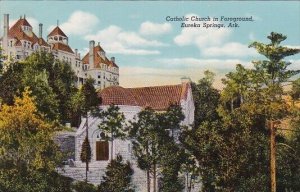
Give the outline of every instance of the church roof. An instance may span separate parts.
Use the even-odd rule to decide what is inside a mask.
[[[100,64],[103,63],[109,66],[115,67],[119,68],[117,64],[111,61],[105,56],[104,58],[99,55],[99,52],[104,52],[103,48],[98,44],[99,45],[95,46],[93,52],[94,50],[94,68],[100,68]],[[83,64],[88,64],[89,62],[89,51],[83,58],[82,60]]]
[[[190,83],[181,83],[183,84],[175,85],[155,86],[151,87],[129,88],[123,88],[119,86],[114,86],[108,87],[99,92],[99,96],[102,101],[102,105],[108,105],[112,104],[119,105],[124,105],[146,107],[150,107],[155,110],[166,110],[170,104],[180,104],[180,100],[186,100],[188,91],[190,88]]]
[[[52,48],[52,50],[59,50],[71,53],[74,53],[72,49],[67,45],[59,42],[56,42],[51,44]]]
[[[58,27],[56,27],[49,33],[48,37],[51,36],[59,35],[62,36],[67,37],[63,31],[57,26]]]

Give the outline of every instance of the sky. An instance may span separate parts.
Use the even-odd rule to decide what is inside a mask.
[[[190,77],[192,81],[197,81],[202,78],[204,70],[210,70],[216,74],[215,87],[222,87],[221,80],[229,72],[234,70],[236,64],[240,63],[251,69],[253,60],[264,59],[252,48],[247,48],[250,43],[256,41],[269,43],[267,37],[272,31],[282,33],[288,37],[282,44],[300,49],[300,1],[204,1],[200,2],[196,1],[106,1],[0,1],[0,34],[3,34],[3,14],[8,13],[10,17],[10,26],[21,16],[25,15],[35,31],[38,35],[38,24],[43,23],[43,38],[58,24],[69,38],[69,44],[73,49],[77,48],[83,57],[87,52],[90,39],[99,42],[106,52],[108,58],[115,57],[120,71],[120,85],[124,87],[132,87],[179,84],[182,77]],[[291,69],[300,69],[300,54],[286,58],[292,62]],[[252,18],[252,21],[228,21],[229,18]],[[195,24],[201,27],[182,27],[182,23],[189,25]],[[173,21],[177,18],[189,18],[189,21]],[[219,26],[223,23],[224,27],[211,27],[207,28],[204,26]],[[195,18],[202,18],[202,21],[195,21]]]

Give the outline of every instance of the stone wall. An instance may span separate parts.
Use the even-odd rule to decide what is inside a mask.
[[[64,160],[66,161],[70,159],[76,160],[75,159],[75,137],[76,133],[75,130],[73,131],[68,131],[60,132],[56,135],[54,139],[57,144],[59,145],[60,149],[63,153],[65,155]]]

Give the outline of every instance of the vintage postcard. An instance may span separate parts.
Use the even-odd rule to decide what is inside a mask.
[[[300,13],[300,1],[0,1],[0,192],[160,192],[207,192],[300,191]]]

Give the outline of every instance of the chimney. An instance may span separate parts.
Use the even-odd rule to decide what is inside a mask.
[[[181,78],[181,82],[184,83],[190,83],[191,81],[191,79],[189,77],[185,76]]]
[[[3,36],[6,37],[8,36],[9,28],[9,14],[4,14],[4,32]]]
[[[75,49],[75,57],[77,57],[78,53],[78,49]]]
[[[89,42],[89,62],[90,68],[93,68],[94,66],[94,54],[95,40],[94,42],[93,40]]]
[[[43,24],[41,22],[39,25],[39,38],[42,38],[42,32]]]
[[[7,51],[8,41],[9,25],[9,14],[4,14],[4,23],[3,30],[4,28],[3,37],[3,42],[2,44],[4,51]]]
[[[115,63],[115,57],[111,57],[111,62]]]

